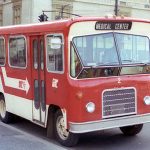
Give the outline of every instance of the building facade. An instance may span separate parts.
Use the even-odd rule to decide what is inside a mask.
[[[0,25],[4,26],[8,25],[17,24],[25,24],[38,22],[38,17],[42,12],[42,10],[51,10],[52,5],[51,0],[17,0],[0,0]]]
[[[0,26],[3,26],[15,24],[19,24],[34,23],[39,22],[38,17],[42,14],[43,10],[44,12],[48,17],[48,20],[54,20],[64,18],[68,18],[80,15],[81,16],[99,16],[114,15],[115,13],[115,0],[63,0],[0,0]],[[118,0],[118,14],[121,15],[138,18],[149,19],[150,19],[150,0]]]

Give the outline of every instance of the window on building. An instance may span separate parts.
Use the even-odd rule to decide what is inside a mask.
[[[122,6],[126,6],[126,2],[120,1],[120,5]]]
[[[0,36],[0,65],[4,65],[5,63],[5,49],[4,42],[4,38],[1,38]]]
[[[62,72],[63,70],[63,37],[60,35],[48,35],[47,38],[47,65],[48,71],[55,72]]]
[[[70,18],[71,16],[72,11],[73,7],[72,4],[73,6],[73,0],[52,0],[52,6],[53,10],[57,11],[55,13],[54,11],[52,17],[55,21],[56,18],[56,20],[62,18]]]
[[[4,25],[3,24],[3,10],[1,5],[0,7],[0,26]]]
[[[20,24],[21,22],[21,16],[22,4],[22,0],[14,0],[13,5],[13,23],[16,24]]]
[[[11,66],[16,67],[24,67],[22,68],[26,67],[26,47],[25,38],[23,37],[11,37],[9,40],[9,62]]]

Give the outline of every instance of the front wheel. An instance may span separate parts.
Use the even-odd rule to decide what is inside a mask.
[[[76,145],[78,141],[79,135],[77,134],[72,133],[68,131],[65,127],[64,117],[63,116],[61,110],[58,110],[55,114],[54,127],[55,131],[54,129],[54,133],[56,137],[56,138],[60,144],[64,145],[65,146],[70,147]]]
[[[0,95],[0,120],[5,123],[10,123],[12,121],[13,117],[14,116],[10,113],[6,111],[6,105],[5,100],[3,95]]]
[[[128,126],[124,127],[120,127],[121,132],[122,131],[124,135],[129,136],[133,136],[139,133],[140,133],[141,129],[142,131],[143,125],[144,124],[139,124],[137,125]]]

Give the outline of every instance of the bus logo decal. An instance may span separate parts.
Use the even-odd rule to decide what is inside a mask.
[[[121,78],[118,78],[118,84],[122,83],[121,82]]]
[[[52,84],[53,89],[54,88],[58,88],[58,79],[54,79],[53,77]]]
[[[13,78],[7,76],[6,71],[4,67],[2,67],[2,72],[4,80],[5,86],[13,88],[20,90],[26,91],[26,95],[28,92],[30,87],[27,77],[26,80],[19,79]]]

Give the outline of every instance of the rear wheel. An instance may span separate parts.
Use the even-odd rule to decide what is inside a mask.
[[[57,140],[63,145],[69,147],[76,145],[78,141],[79,136],[76,134],[69,132],[65,127],[64,117],[63,116],[61,110],[59,110],[55,113],[54,128],[55,128],[54,133],[55,135]]]
[[[5,123],[10,123],[12,121],[13,117],[14,116],[10,113],[6,111],[6,105],[5,100],[3,95],[0,95],[0,120]]]
[[[121,132],[122,131],[124,135],[129,136],[133,136],[139,133],[140,133],[141,129],[142,131],[143,125],[144,124],[139,124],[137,125],[128,126],[124,127],[120,127]]]

